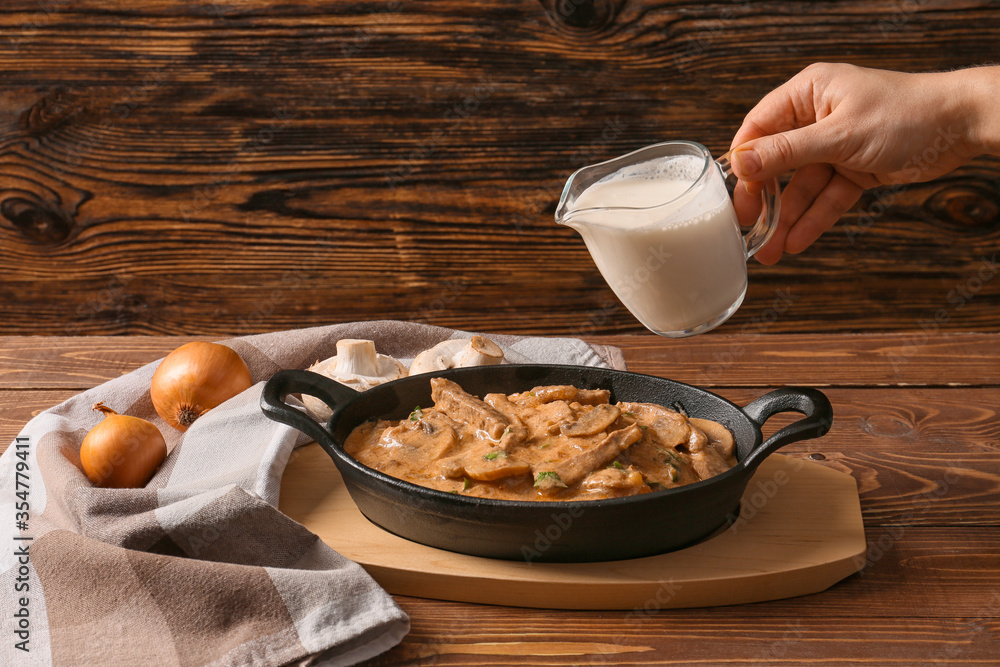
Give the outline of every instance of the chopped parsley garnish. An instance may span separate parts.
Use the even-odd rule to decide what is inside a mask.
[[[626,416],[634,418],[635,417],[634,413],[630,412],[623,412],[622,414]]]
[[[538,446],[541,449],[545,449],[549,447],[550,445],[550,443],[544,443]]]
[[[414,422],[419,421],[422,417],[422,411],[419,405],[409,414],[409,420]]]
[[[640,424],[638,424],[639,428],[643,430],[647,430],[648,428],[648,426]]]
[[[472,487],[472,482],[473,481],[468,478],[463,478],[463,489],[461,490],[467,490]]]
[[[567,486],[561,479],[557,473],[553,471],[544,471],[538,473],[535,477],[534,486],[538,488],[550,488],[555,487],[566,488]]]
[[[671,449],[666,449],[658,447],[657,450],[662,453],[667,455],[671,459],[679,463],[683,463],[683,461],[675,451]],[[665,458],[664,463],[668,462]]]
[[[619,470],[625,470],[626,468],[624,465],[617,460],[614,460],[611,465],[611,467],[613,467]]]
[[[492,451],[483,456],[484,460],[492,461],[498,458],[505,458],[509,455],[504,451]]]

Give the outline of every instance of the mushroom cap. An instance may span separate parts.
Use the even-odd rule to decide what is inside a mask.
[[[337,342],[338,355],[314,363],[308,370],[323,375],[357,391],[362,392],[380,384],[407,376],[407,368],[392,356],[375,353],[374,342],[366,340],[345,339]],[[317,420],[326,421],[332,416],[332,409],[319,398],[304,394],[301,398],[304,405]],[[339,371],[338,368],[364,368],[376,371],[373,375]],[[344,355],[357,355],[358,358],[353,358],[345,365]]]
[[[444,341],[418,354],[411,363],[408,374],[413,375],[444,370],[451,368],[498,364],[502,362],[504,355],[502,350],[497,344],[485,337],[479,335],[475,335],[468,339],[452,339]]]

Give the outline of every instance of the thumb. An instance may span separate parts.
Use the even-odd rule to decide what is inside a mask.
[[[760,181],[775,177],[803,166],[816,163],[833,163],[837,161],[840,151],[828,127],[821,127],[825,123],[815,123],[805,127],[755,139],[736,147],[732,154],[732,164],[735,175],[742,181]]]

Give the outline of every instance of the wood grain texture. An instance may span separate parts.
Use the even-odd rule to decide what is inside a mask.
[[[745,665],[774,664],[800,666],[820,664],[843,665],[994,665],[1000,624],[994,615],[942,618],[922,616],[899,617],[890,610],[885,617],[864,610],[859,602],[850,616],[825,613],[802,617],[797,612],[768,614],[769,603],[727,609],[623,612],[559,612],[556,621],[552,612],[532,612],[493,607],[480,617],[480,606],[402,598],[401,605],[413,618],[413,629],[401,645],[364,664],[369,667],[396,665],[637,665]],[[463,614],[477,614],[475,624],[463,620]],[[813,598],[822,599],[831,594],[829,590]]]
[[[736,4],[643,0],[400,3],[321,0],[275,3],[252,0],[157,0],[139,5],[122,0],[11,0],[0,11],[0,312],[4,334],[240,334],[359,319],[408,319],[461,328],[527,333],[639,333],[643,328],[616,302],[575,233],[552,223],[553,209],[566,177],[576,168],[666,138],[698,139],[717,154],[726,149],[743,116],[761,96],[812,61],[833,60],[912,71],[967,66],[994,59],[993,38],[1000,27],[1000,8],[989,2],[761,2]],[[748,300],[722,332],[761,326],[769,332],[973,330],[996,330],[1000,280],[979,278],[1000,244],[1000,159],[981,158],[946,178],[891,194],[870,194],[809,252],[769,268],[752,263]]]
[[[771,387],[792,384],[816,386],[996,386],[1000,381],[1000,334],[956,332],[852,335],[751,333],[733,336],[715,332],[681,340],[666,340],[650,334],[637,335],[593,336],[584,331],[575,333],[596,343],[614,345],[627,351],[628,369],[706,387]],[[224,340],[226,336],[136,336],[128,337],[0,336],[0,389],[57,388],[86,389],[158,359],[189,340]]]
[[[977,334],[932,338],[915,347],[913,363],[889,382],[876,376],[886,372],[883,350],[902,349],[908,336],[768,336],[744,338],[747,356],[727,369],[726,382],[715,390],[742,405],[785,380],[823,384],[835,408],[835,425],[815,448],[803,443],[782,450],[852,474],[859,483],[868,545],[865,570],[819,594],[774,602],[707,609],[668,610],[653,597],[639,609],[617,612],[560,612],[466,604],[402,597],[396,599],[412,619],[412,630],[400,645],[367,665],[813,665],[995,665],[1000,646],[1000,531],[998,522],[997,413],[1000,408],[996,377],[997,335]],[[166,354],[186,338],[159,337],[23,338],[0,338],[0,446],[6,446],[31,415],[88,388]],[[671,367],[697,383],[696,370],[733,341],[711,334],[679,343],[648,336],[616,337],[632,368],[674,376]],[[755,385],[748,363],[767,358],[770,350],[786,361],[773,367],[776,376],[760,374]],[[60,367],[72,372],[69,380],[59,377]],[[960,339],[963,344],[951,348],[943,341]],[[957,469],[958,480],[944,476]]]
[[[729,335],[719,331],[680,340],[661,340],[654,336],[587,336],[588,340],[627,347],[629,370],[675,379],[700,386],[772,386],[790,384],[805,384],[815,386],[897,386],[917,385],[946,387],[969,385],[996,386],[1000,377],[1000,335],[993,333],[922,331],[885,335],[874,334],[829,336],[805,334],[780,335],[774,332],[750,330],[743,334]]]

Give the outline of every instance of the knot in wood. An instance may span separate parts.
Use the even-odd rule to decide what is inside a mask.
[[[863,430],[872,435],[886,437],[901,437],[909,435],[914,432],[915,426],[910,420],[902,416],[886,414],[876,414],[867,418],[863,424]]]
[[[962,184],[950,186],[938,191],[929,198],[925,205],[935,218],[960,227],[975,228],[993,227],[1000,224],[1000,199],[995,191],[982,186]]]
[[[15,196],[4,199],[0,204],[0,214],[5,218],[28,239],[34,242],[47,245],[57,244],[67,239],[71,234],[74,224],[70,217],[63,212],[47,205],[20,197]]]
[[[593,34],[598,33],[611,25],[626,0],[540,0],[550,20],[554,26],[563,31],[578,35]]]
[[[85,108],[84,101],[76,91],[59,87],[48,92],[22,114],[21,120],[26,133],[31,136],[38,137],[61,126],[83,112]]]

